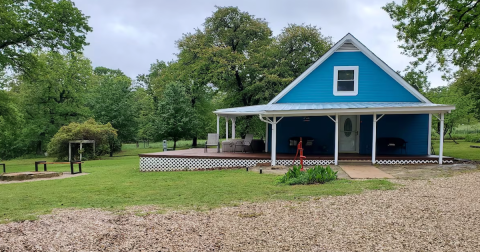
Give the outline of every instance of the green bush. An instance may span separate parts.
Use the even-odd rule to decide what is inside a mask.
[[[112,127],[110,123],[104,125],[97,123],[94,119],[90,119],[83,123],[70,123],[69,125],[61,127],[59,131],[55,134],[48,145],[48,155],[55,157],[59,160],[68,160],[69,148],[69,141],[76,140],[95,140],[95,155],[98,156],[104,155],[110,153],[111,151],[116,152],[121,150],[121,145],[118,140],[117,135],[117,130]],[[86,159],[92,158],[93,150],[93,144],[83,144],[83,152],[82,156]],[[76,155],[79,153],[77,144],[72,144],[72,155]]]
[[[337,172],[332,170],[330,166],[324,167],[318,165],[314,167],[306,170],[307,171],[301,171],[301,166],[293,166],[293,168],[288,170],[288,172],[283,176],[279,178],[277,182],[289,185],[304,184],[302,185],[308,184],[312,184],[319,183],[321,184],[337,179]]]
[[[480,134],[470,134],[465,136],[465,141],[469,142],[473,142],[475,143],[480,142]]]

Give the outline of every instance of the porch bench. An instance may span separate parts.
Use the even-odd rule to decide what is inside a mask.
[[[407,142],[404,139],[396,137],[380,137],[382,138],[377,138],[376,142],[377,144],[377,149],[384,150],[382,151],[391,150],[395,150],[400,149],[400,151],[401,155],[403,150],[404,150],[406,155],[407,151],[406,146]]]

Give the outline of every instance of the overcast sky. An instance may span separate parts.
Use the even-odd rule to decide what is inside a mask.
[[[86,37],[90,45],[84,49],[86,57],[90,58],[94,66],[102,66],[115,69],[120,69],[133,79],[139,74],[147,73],[151,64],[158,60],[169,61],[175,58],[174,54],[178,52],[175,43],[184,33],[192,32],[194,28],[201,27],[206,17],[210,17],[215,10],[215,6],[236,6],[256,17],[266,19],[275,36],[289,23],[314,25],[321,28],[324,35],[332,36],[333,42],[340,40],[347,32],[352,34],[395,70],[403,70],[412,59],[400,54],[399,43],[396,38],[396,30],[392,27],[393,23],[385,11],[380,8],[392,0],[273,0],[267,1],[263,0],[204,0],[198,1],[168,0],[75,0],[76,6],[84,13],[90,17],[89,24],[95,30]],[[442,81],[439,73],[432,73],[429,77],[432,87],[447,84]]]

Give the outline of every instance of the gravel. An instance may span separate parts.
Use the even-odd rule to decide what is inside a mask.
[[[362,194],[337,197],[326,197],[304,201],[277,201],[265,203],[245,203],[235,207],[225,207],[206,212],[171,212],[164,214],[150,213],[155,211],[155,207],[135,207],[120,214],[96,209],[72,210],[58,210],[50,215],[41,216],[39,220],[0,225],[0,251],[480,251],[480,192],[480,171],[452,177],[410,181],[406,180],[394,181],[405,185],[396,190],[386,191],[369,191]]]

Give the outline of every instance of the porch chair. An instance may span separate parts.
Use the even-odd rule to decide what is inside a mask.
[[[236,141],[235,144],[234,152],[236,152],[237,146],[241,146],[242,148],[242,152],[245,151],[245,147],[250,147],[252,153],[254,152],[253,149],[252,144],[253,138],[253,134],[246,134],[245,138],[244,139],[240,141]]]
[[[205,142],[204,152],[207,152],[208,146],[217,146],[217,154],[219,151],[219,135],[215,133],[209,133],[208,136],[206,143]]]

